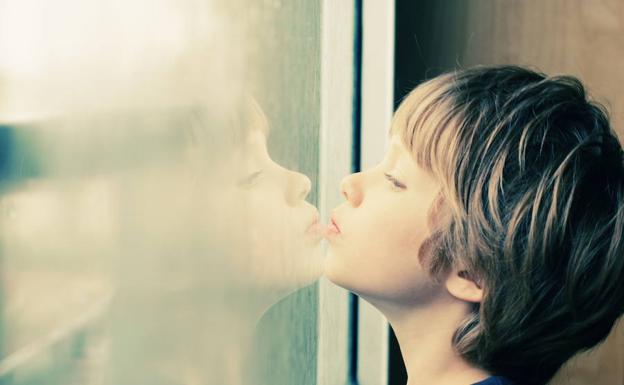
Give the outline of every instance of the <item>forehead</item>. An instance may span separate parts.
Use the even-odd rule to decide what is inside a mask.
[[[390,138],[387,155],[387,160],[390,165],[399,169],[405,172],[407,177],[417,179],[423,183],[428,183],[432,185],[438,185],[437,179],[431,172],[419,165],[411,151],[407,148],[401,135],[393,134]]]
[[[397,157],[402,156],[409,155],[407,148],[406,148],[401,135],[395,133],[390,135],[389,139],[388,148],[388,154],[392,157]]]
[[[411,174],[416,171],[416,164],[413,160],[399,135],[392,135],[388,144],[386,154],[386,161],[388,166]]]

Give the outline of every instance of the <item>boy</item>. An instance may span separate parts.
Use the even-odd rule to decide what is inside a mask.
[[[584,87],[574,76],[550,77],[518,66],[475,67],[445,74],[420,85],[407,96],[397,111],[390,130],[391,144],[384,160],[372,169],[346,177],[340,186],[347,202],[334,210],[327,237],[331,241],[325,272],[333,282],[351,290],[378,308],[387,318],[397,334],[408,372],[410,385],[493,384],[544,385],[574,353],[593,347],[606,337],[619,316],[624,312],[624,241],[624,171],[622,149],[602,106],[587,99]]]

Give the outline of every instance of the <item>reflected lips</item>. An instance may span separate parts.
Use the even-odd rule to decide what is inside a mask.
[[[311,234],[320,234],[322,229],[322,228],[318,220],[318,216],[315,216],[314,220],[312,222],[308,227],[306,230],[306,233]]]

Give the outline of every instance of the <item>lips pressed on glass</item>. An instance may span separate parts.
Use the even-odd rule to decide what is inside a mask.
[[[329,224],[328,223],[327,231],[328,235],[332,235],[339,234],[341,233],[340,228],[337,223],[333,215],[332,217]]]

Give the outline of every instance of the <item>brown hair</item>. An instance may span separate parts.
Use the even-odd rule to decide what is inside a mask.
[[[435,245],[423,263],[434,278],[439,279],[460,263],[484,286],[484,298],[454,333],[453,346],[466,360],[494,374],[505,376],[521,384],[544,385],[572,355],[597,344],[607,336],[617,319],[624,311],[624,168],[622,147],[610,126],[606,108],[588,99],[582,82],[571,76],[550,76],[517,66],[481,66],[444,74],[420,85],[407,96],[395,114],[391,133],[401,136],[417,162],[443,184],[440,197],[451,215],[434,233]]]

